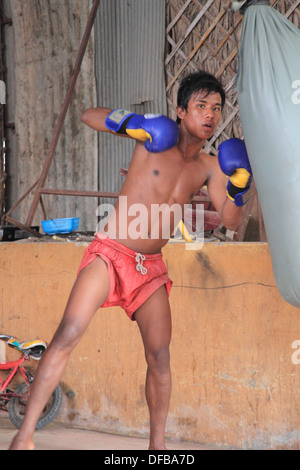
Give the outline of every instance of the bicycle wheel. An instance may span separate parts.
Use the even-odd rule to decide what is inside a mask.
[[[26,409],[27,401],[25,395],[28,389],[26,383],[23,383],[15,389],[14,393],[25,396],[22,398],[12,397],[9,402],[8,407],[9,417],[14,426],[19,429],[23,421]],[[58,414],[60,410],[62,404],[63,398],[63,393],[61,387],[57,386],[49,400],[46,405],[38,421],[36,427],[36,431],[43,428],[53,421]]]

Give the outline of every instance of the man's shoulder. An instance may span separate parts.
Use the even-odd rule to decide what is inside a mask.
[[[218,165],[218,159],[215,155],[204,152],[204,150],[201,150],[200,155],[200,157],[207,165],[212,166]]]
[[[203,152],[201,158],[202,156],[202,161],[204,164],[208,175],[208,179],[213,179],[216,177],[220,178],[220,175],[223,175],[222,171],[221,171],[218,158],[216,155]]]

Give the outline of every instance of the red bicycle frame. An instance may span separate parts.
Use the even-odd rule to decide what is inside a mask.
[[[0,379],[0,411],[8,413],[10,419],[13,425],[19,429],[23,421],[25,415],[32,384],[34,380],[34,373],[35,369],[31,367],[25,367],[23,363],[27,360],[33,359],[37,361],[41,359],[43,352],[48,348],[44,341],[38,339],[33,341],[23,342],[12,336],[4,334],[0,334],[0,340],[5,341],[11,347],[21,352],[21,356],[18,360],[12,361],[0,362],[0,372],[4,371],[5,378]],[[47,402],[36,424],[36,429],[40,429],[46,426],[55,419],[61,408],[63,399],[63,392],[61,386],[58,385]],[[15,387],[14,383],[10,386],[19,371],[22,382]]]
[[[11,370],[7,377],[2,381],[0,377],[0,399],[3,398],[19,397],[20,398],[25,396],[21,395],[18,395],[12,392],[4,392],[17,373],[19,371],[20,371],[28,387],[28,392],[30,388],[29,380],[24,369],[23,364],[27,359],[27,355],[22,353],[22,356],[16,361],[1,363],[0,361],[0,370]]]

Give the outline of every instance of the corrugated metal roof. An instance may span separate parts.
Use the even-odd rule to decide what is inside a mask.
[[[102,0],[96,20],[95,29],[96,69],[98,105],[113,108],[122,107],[142,114],[147,113],[167,113],[166,92],[164,69],[165,32],[165,0]],[[128,167],[135,142],[125,139],[119,139],[108,134],[99,134],[99,191],[119,191],[124,180],[119,174],[119,168]]]

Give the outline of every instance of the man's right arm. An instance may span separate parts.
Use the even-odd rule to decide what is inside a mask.
[[[147,114],[141,115],[127,111],[123,109],[118,109],[112,110],[108,108],[97,108],[93,109],[89,108],[82,114],[81,119],[84,123],[93,129],[100,132],[108,132],[122,136],[132,138],[140,142],[144,143],[145,147],[149,152],[158,153],[166,151],[172,148],[178,143],[179,135],[179,129],[177,124],[171,119],[162,115]]]
[[[105,121],[107,117],[111,112],[112,110],[108,108],[102,107],[98,108],[89,108],[85,111],[82,113],[81,118],[82,122],[93,129],[99,132],[111,132],[106,126]]]

